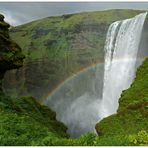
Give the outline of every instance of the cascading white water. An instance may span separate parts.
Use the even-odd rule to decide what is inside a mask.
[[[138,15],[133,18],[121,21],[118,21],[110,25],[107,35],[106,39],[105,52],[105,62],[104,79],[103,96],[99,113],[101,118],[108,116],[116,112],[118,107],[118,100],[123,90],[127,89],[129,87],[133,80],[135,75],[137,54],[144,22],[146,17],[147,13],[143,13]]]

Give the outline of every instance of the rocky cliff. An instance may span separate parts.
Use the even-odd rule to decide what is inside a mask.
[[[141,11],[135,10],[110,10],[108,11],[103,11],[84,13],[66,15],[54,17],[50,17],[35,21],[21,26],[15,27],[11,29],[11,35],[17,43],[21,46],[26,57],[24,65],[21,69],[8,72],[5,76],[4,84],[5,92],[8,94],[16,96],[21,96],[30,94],[35,97],[40,101],[44,98],[50,93],[62,82],[67,78],[83,69],[92,65],[99,62],[103,62],[104,58],[104,46],[107,30],[110,24],[115,21],[132,17],[142,12]]]
[[[55,112],[51,111],[50,109],[45,106],[40,105],[33,97],[23,97],[21,98],[9,97],[3,93],[2,88],[0,83],[0,146],[10,146],[15,145],[13,146],[22,145],[31,145],[32,141],[37,141],[43,137],[47,136],[48,135],[53,135],[59,137],[68,137],[67,133],[66,132],[67,128],[65,127],[63,123],[57,121]],[[20,47],[14,42],[13,42],[9,36],[9,29],[8,31],[9,26],[10,25],[5,22],[4,21],[4,16],[0,15],[0,81],[2,81],[5,72],[8,70],[21,67],[23,63],[24,56]]]

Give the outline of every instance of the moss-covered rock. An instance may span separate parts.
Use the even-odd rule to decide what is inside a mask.
[[[0,70],[3,71],[11,69],[20,67],[21,66],[22,66],[24,56],[21,51],[21,49],[14,41],[13,42],[9,36],[9,29],[10,25],[5,22],[4,21],[4,16],[0,15]]]
[[[23,62],[24,56],[22,53],[21,49],[14,41],[13,42],[9,36],[9,27],[11,26],[4,21],[4,16],[0,14],[0,90],[2,93],[2,87],[1,89],[2,81],[3,77],[6,70],[17,68],[22,66]]]

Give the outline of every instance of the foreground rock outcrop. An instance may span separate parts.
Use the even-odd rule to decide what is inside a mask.
[[[22,97],[20,98],[10,97],[3,93],[1,84],[4,74],[7,70],[19,68],[23,65],[23,62],[24,56],[20,47],[14,42],[13,42],[9,36],[9,29],[7,29],[11,26],[5,22],[4,21],[4,16],[0,14],[0,146],[5,146],[30,145],[36,141],[37,141],[49,135],[51,136],[64,137],[68,137],[67,132],[66,134],[67,129],[63,123],[57,121],[55,112],[51,111],[50,109],[45,106],[41,105],[32,97]]]
[[[1,92],[2,90],[1,82],[5,72],[7,71],[5,70],[8,70],[21,67],[23,64],[24,55],[22,53],[21,49],[16,43],[12,41],[9,35],[9,27],[11,26],[4,21],[4,16],[0,14],[0,88]]]

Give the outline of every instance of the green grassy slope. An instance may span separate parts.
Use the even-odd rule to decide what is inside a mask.
[[[4,86],[9,94],[17,96],[18,95],[26,95],[30,94],[39,99],[46,97],[54,88],[66,78],[79,71],[80,70],[98,62],[102,62],[104,58],[104,51],[103,51],[107,30],[110,24],[115,21],[124,19],[132,17],[142,12],[137,10],[110,10],[108,11],[88,12],[82,13],[74,14],[52,17],[45,18],[40,20],[34,21],[30,23],[15,27],[11,29],[11,36],[22,48],[26,58],[23,68],[18,70],[7,73],[4,83]]]
[[[67,128],[65,127],[63,123],[57,121],[55,112],[52,111],[48,108],[37,103],[34,98],[30,97],[25,97],[17,99],[8,97],[3,94],[0,94],[0,145],[2,146],[6,145],[9,146],[26,145],[30,145],[34,141],[38,141],[43,138],[49,135],[54,135],[54,136],[59,138],[64,137],[68,137],[67,133],[66,132]]]

